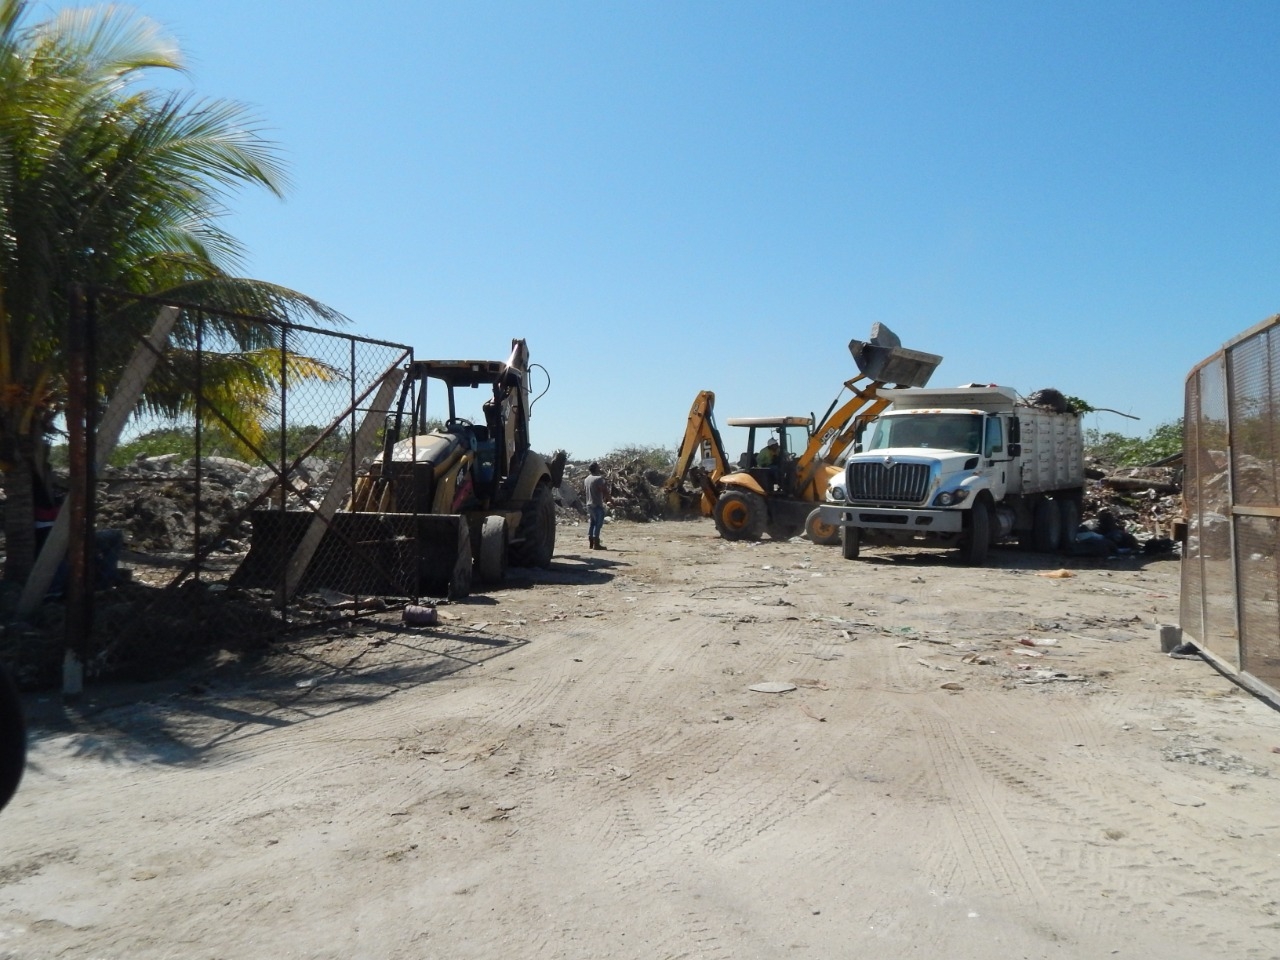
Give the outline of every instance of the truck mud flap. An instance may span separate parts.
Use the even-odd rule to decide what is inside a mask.
[[[300,581],[299,593],[324,588],[354,595],[418,596],[422,595],[463,597],[470,591],[472,576],[471,540],[466,519],[458,515],[336,513]],[[232,586],[278,588],[283,584],[286,570],[314,517],[311,513],[270,510],[251,513],[252,536],[250,550],[231,579]]]

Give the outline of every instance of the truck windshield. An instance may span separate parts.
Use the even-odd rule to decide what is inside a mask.
[[[875,421],[865,450],[908,447],[942,449],[958,452],[981,453],[983,418],[981,414],[953,413],[914,413],[897,416],[884,416]]]

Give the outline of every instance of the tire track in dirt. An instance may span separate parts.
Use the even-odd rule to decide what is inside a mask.
[[[1204,838],[1174,851],[1159,842],[1167,821],[1145,802],[1150,786],[1132,789],[1124,771],[1091,772],[1092,757],[1071,768],[1080,776],[1047,776],[1042,758],[975,732],[965,740],[974,764],[988,779],[1013,791],[1031,814],[1012,820],[1028,850],[1035,855],[1043,883],[1062,892],[1086,890],[1123,906],[1116,918],[1112,911],[1073,910],[1064,918],[1074,926],[1116,937],[1126,934],[1122,924],[1149,923],[1152,914],[1176,925],[1179,920],[1168,877],[1169,862],[1184,862],[1188,878],[1198,878],[1212,895],[1250,906],[1256,921],[1267,917],[1280,869],[1249,872],[1243,862],[1225,853],[1223,845]],[[1241,917],[1225,910],[1220,923],[1199,924],[1190,942],[1207,957],[1224,944],[1250,958],[1274,957],[1275,953],[1259,939],[1243,936]],[[1092,701],[1083,701],[1081,711],[1053,712],[1058,719],[1043,733],[1047,745],[1095,742],[1101,730],[1091,715]],[[1026,703],[1019,712],[1007,696],[991,696],[984,703],[994,728],[999,720],[1027,722]],[[1073,901],[1065,896],[1055,899],[1065,904]]]

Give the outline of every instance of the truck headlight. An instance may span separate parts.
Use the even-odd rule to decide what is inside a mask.
[[[941,507],[948,507],[962,502],[967,498],[969,491],[966,489],[958,489],[953,491],[944,491],[938,494],[935,499],[934,504]]]
[[[835,485],[828,488],[828,499],[836,501],[846,501],[847,499],[845,487],[841,485]]]

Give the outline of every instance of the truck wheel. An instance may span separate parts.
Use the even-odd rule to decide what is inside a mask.
[[[814,508],[807,517],[805,525],[805,533],[813,543],[821,545],[834,545],[841,542],[840,526],[828,523],[822,520],[819,508]]]
[[[553,556],[556,528],[555,506],[550,485],[545,481],[539,483],[535,489],[533,498],[523,513],[519,529],[519,541],[511,546],[511,562],[513,566],[549,568]]]
[[[493,583],[500,583],[505,579],[507,563],[506,524],[501,516],[488,516],[483,519],[478,557],[476,563],[476,573],[480,582]]]
[[[719,533],[725,540],[759,540],[763,534],[767,519],[767,509],[762,497],[755,493],[736,490],[729,490],[721,494],[716,503],[713,513],[714,522]]]
[[[986,563],[991,540],[991,509],[985,500],[977,500],[970,510],[969,529],[961,543],[961,554],[964,564],[971,566],[980,566]]]
[[[1040,498],[1034,507],[1034,518],[1032,536],[1032,545],[1035,552],[1048,553],[1057,552],[1061,541],[1061,520],[1057,503],[1049,498]]]
[[[1063,552],[1071,553],[1080,525],[1080,508],[1075,499],[1069,497],[1057,501],[1060,516],[1061,538],[1061,548]]]
[[[840,539],[843,559],[852,560],[859,558],[860,548],[860,534],[857,527],[844,526],[840,528]]]

